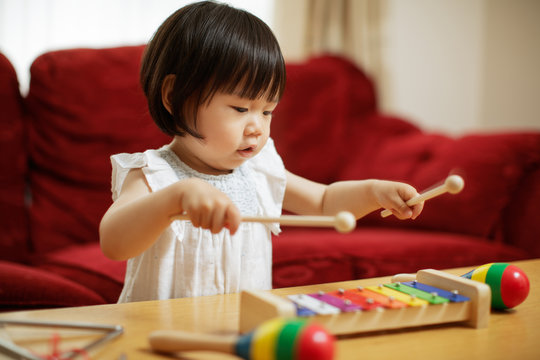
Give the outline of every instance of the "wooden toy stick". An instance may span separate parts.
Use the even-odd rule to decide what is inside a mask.
[[[246,222],[275,223],[280,223],[281,225],[294,226],[326,227],[334,227],[338,232],[345,233],[352,231],[356,225],[356,220],[353,214],[347,211],[343,211],[334,216],[309,216],[285,215],[278,217],[243,217],[241,221]],[[171,217],[171,220],[189,220],[188,216],[184,214]]]
[[[424,201],[428,200],[448,192],[449,193],[454,194],[458,193],[463,189],[464,185],[464,179],[457,175],[452,175],[446,178],[444,184],[443,184],[425,192],[416,197],[412,198],[405,203],[409,206],[412,206]],[[381,217],[387,217],[393,213],[387,209],[382,211],[381,212]]]

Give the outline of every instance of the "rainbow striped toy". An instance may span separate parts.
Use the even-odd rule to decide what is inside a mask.
[[[517,266],[505,263],[491,263],[479,267],[461,276],[462,277],[488,284],[490,286],[492,294],[491,301],[491,308],[499,310],[510,309],[520,304],[525,300],[529,293],[530,285],[528,278],[524,272]]]
[[[172,330],[154,331],[149,338],[150,344],[153,350],[163,352],[174,352],[196,350],[206,350],[222,352],[232,354],[247,360],[332,360],[334,355],[334,337],[323,328],[315,323],[309,322],[304,319],[292,319],[274,318],[262,324],[252,332],[240,337],[231,337],[207,334],[197,334]]]

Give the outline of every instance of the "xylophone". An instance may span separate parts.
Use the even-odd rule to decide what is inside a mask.
[[[240,322],[240,332],[248,332],[263,322],[275,317],[296,318],[305,318],[320,324],[332,334],[337,335],[376,331],[437,324],[460,322],[476,328],[486,327],[489,319],[491,299],[491,289],[486,284],[432,269],[418,271],[414,280],[402,283],[393,283],[345,290],[339,289],[326,293],[319,293],[290,295],[286,298],[264,291],[245,291],[241,293]]]
[[[206,334],[198,334],[173,330],[163,330],[153,332],[148,339],[153,350],[163,352],[175,352],[195,350],[204,350],[221,352],[235,355],[247,360],[332,360],[334,353],[334,337],[320,326],[302,319],[291,319],[275,318],[265,322],[246,335],[240,337]]]

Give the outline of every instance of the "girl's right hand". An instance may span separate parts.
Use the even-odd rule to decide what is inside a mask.
[[[119,196],[106,212],[100,224],[100,244],[105,255],[111,259],[121,261],[138,256],[154,243],[170,224],[172,216],[185,213],[195,226],[204,228],[216,233],[227,227],[233,235],[237,231],[241,220],[240,212],[226,195],[205,181],[198,179],[189,179],[180,181],[159,190],[152,192],[141,169],[134,169],[128,173]]]
[[[178,182],[182,188],[182,195],[180,199],[180,208],[187,215],[194,226],[210,230],[213,234],[221,231],[224,227],[229,229],[230,233],[233,234],[237,231],[241,221],[241,215],[239,210],[225,194],[205,181],[197,178],[192,178]]]

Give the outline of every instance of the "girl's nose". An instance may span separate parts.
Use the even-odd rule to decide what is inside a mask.
[[[244,134],[247,136],[258,136],[262,134],[263,130],[263,123],[264,119],[263,119],[258,116],[254,116],[252,117],[251,117],[246,127],[245,128]]]

